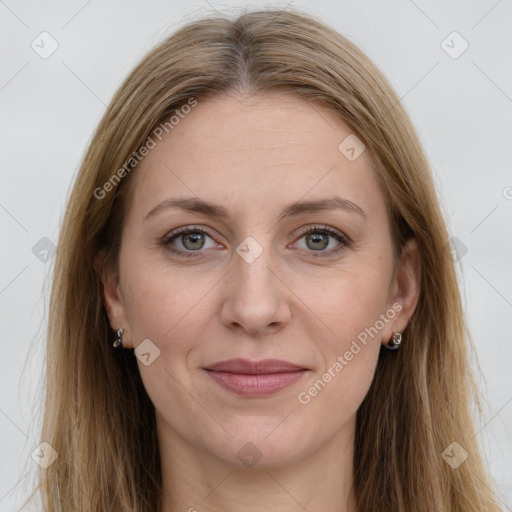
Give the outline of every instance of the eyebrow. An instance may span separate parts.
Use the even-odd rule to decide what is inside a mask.
[[[191,213],[202,214],[225,221],[229,221],[230,217],[228,210],[224,206],[208,202],[195,197],[178,197],[163,200],[156,205],[148,212],[144,218],[146,220],[154,215],[161,210],[171,208],[179,208]],[[278,222],[286,218],[307,213],[340,209],[359,214],[366,220],[368,219],[366,213],[356,204],[346,199],[338,197],[315,200],[303,201],[292,203],[286,206],[280,215]]]

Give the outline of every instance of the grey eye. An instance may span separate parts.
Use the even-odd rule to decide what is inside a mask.
[[[323,250],[329,245],[329,241],[330,235],[323,233],[314,233],[305,235],[306,244],[310,249],[315,250]]]

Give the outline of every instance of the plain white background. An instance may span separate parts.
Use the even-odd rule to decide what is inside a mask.
[[[0,511],[14,511],[30,488],[36,466],[30,455],[39,443],[39,422],[36,412],[41,403],[44,339],[52,260],[51,243],[56,243],[66,199],[92,132],[121,81],[145,52],[183,23],[216,9],[227,15],[235,7],[284,6],[288,3],[149,0],[145,2],[84,0],[42,2],[0,0],[0,127],[1,169],[0,208],[1,238],[0,295],[1,328],[0,391]],[[297,0],[288,4],[316,15],[360,46],[384,72],[400,95],[417,128],[430,159],[451,235],[458,240],[461,286],[483,376],[477,381],[489,400],[484,417],[479,420],[479,436],[506,511],[512,509],[512,335],[512,132],[512,30],[512,4],[510,0],[454,1],[399,0],[377,1],[319,0],[309,3]],[[47,59],[39,54],[50,51],[55,44],[59,45]]]

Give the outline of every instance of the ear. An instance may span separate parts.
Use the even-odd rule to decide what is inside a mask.
[[[421,289],[421,257],[418,245],[416,239],[413,237],[408,239],[403,248],[391,283],[388,307],[392,308],[396,311],[400,307],[398,314],[386,326],[382,333],[382,343],[385,344],[390,340],[394,332],[403,332],[407,326],[409,321],[415,310],[418,302]]]
[[[123,341],[122,346],[125,348],[133,348],[132,346],[129,325],[126,313],[125,303],[122,294],[118,272],[110,265],[106,263],[105,255],[105,251],[101,250],[96,257],[94,265],[100,276],[103,288],[103,292],[104,304],[111,328],[115,331],[121,328],[123,329]]]

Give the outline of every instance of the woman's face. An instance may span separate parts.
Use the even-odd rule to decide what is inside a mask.
[[[287,95],[276,95],[252,100],[227,96],[201,101],[159,142],[134,171],[135,184],[123,230],[119,282],[106,279],[105,296],[112,327],[124,329],[124,345],[135,348],[142,380],[156,410],[159,434],[238,466],[272,467],[300,460],[336,439],[352,439],[356,412],[372,382],[381,343],[386,343],[395,331],[403,331],[415,305],[411,273],[393,273],[392,248],[384,197],[371,167],[373,163],[348,128],[327,111]],[[300,368],[293,372],[289,366],[237,365],[211,370],[215,363],[239,358],[253,363],[274,358]],[[184,207],[164,203],[180,199]]]

